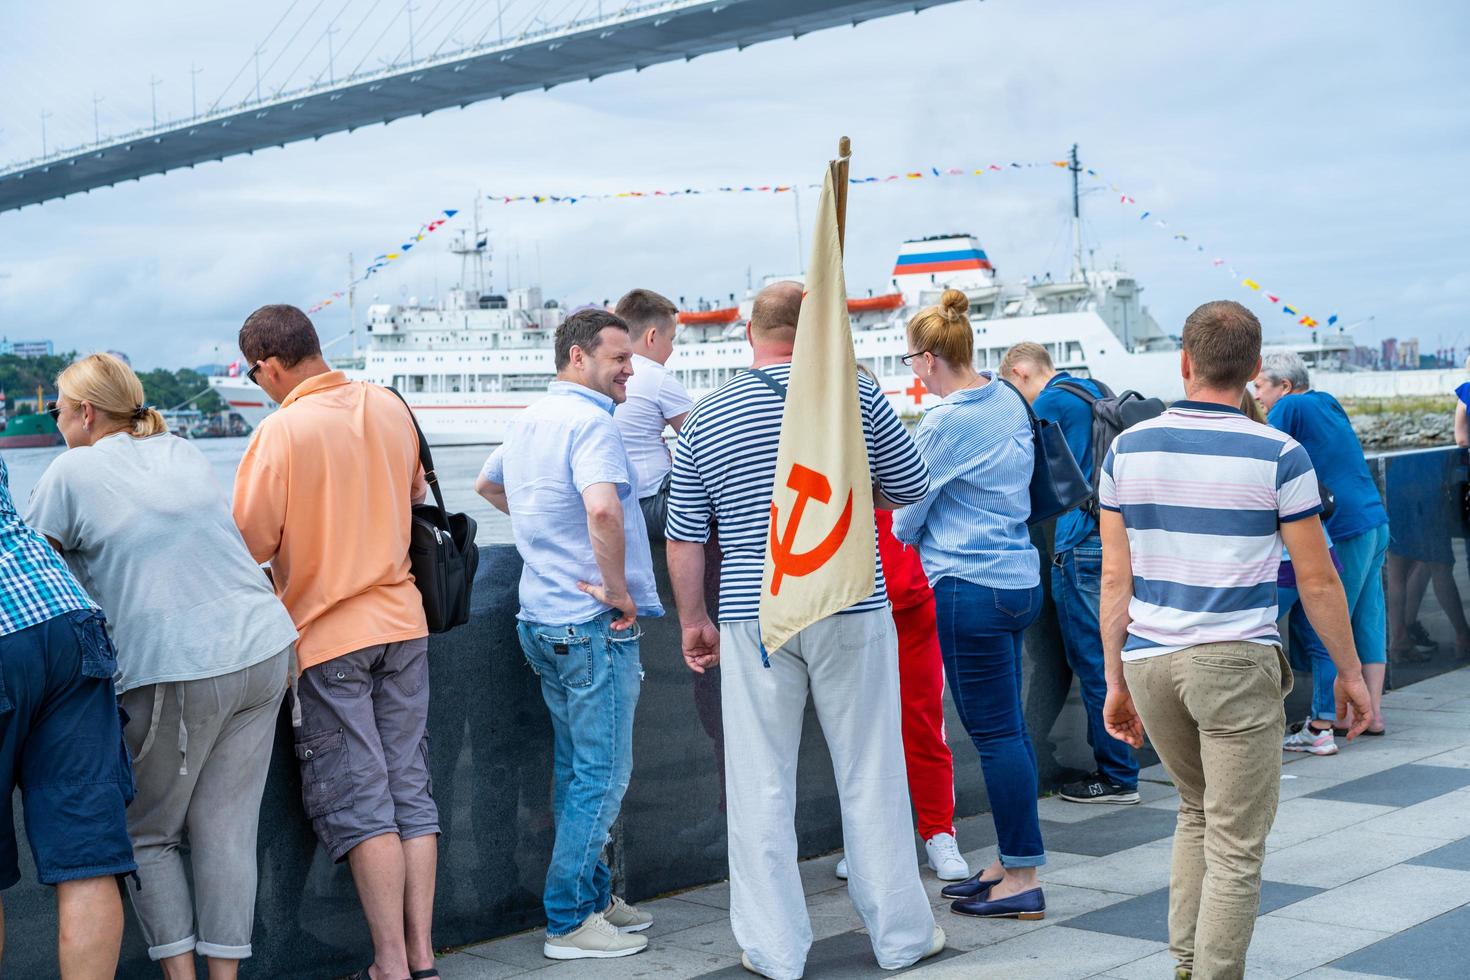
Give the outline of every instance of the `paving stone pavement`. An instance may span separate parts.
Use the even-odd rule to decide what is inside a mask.
[[[1281,809],[1267,844],[1261,908],[1247,962],[1246,980],[1299,977],[1305,980],[1351,980],[1376,977],[1439,980],[1470,978],[1470,726],[1470,667],[1388,693],[1384,699],[1390,733],[1384,738],[1361,738],[1329,758],[1284,753]],[[1045,921],[978,920],[954,916],[938,893],[941,883],[925,868],[924,882],[950,943],[943,955],[891,974],[878,968],[843,883],[832,874],[838,855],[809,860],[802,868],[815,939],[805,973],[812,980],[903,976],[921,980],[955,980],[985,976],[1056,978],[1172,979],[1173,961],[1167,950],[1167,891],[1175,793],[1160,766],[1143,771],[1143,806],[1081,806],[1050,797],[1040,803],[1049,862],[1041,877],[1049,905]],[[728,920],[729,884],[722,883],[642,903],[655,918],[647,952],[624,959],[554,963],[541,957],[542,933],[533,931],[447,953],[438,962],[444,980],[655,978],[659,980],[745,977]],[[988,814],[962,821],[957,836],[976,869],[996,857]],[[978,764],[960,755],[957,765]]]

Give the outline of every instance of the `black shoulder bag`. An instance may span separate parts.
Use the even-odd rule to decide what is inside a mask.
[[[1035,414],[1030,404],[1013,384],[997,377],[997,381],[1005,385],[1022,401],[1027,413],[1033,438],[1035,461],[1029,489],[1031,509],[1028,526],[1051,519],[1086,502],[1091,496],[1093,491],[1067,444],[1060,426]]]
[[[420,593],[430,633],[444,633],[468,621],[474,580],[478,564],[478,549],[475,543],[477,523],[465,513],[447,513],[429,447],[411,409],[396,388],[387,388],[405,404],[416,431],[420,460],[434,503],[413,504],[411,512],[410,565],[416,586]]]

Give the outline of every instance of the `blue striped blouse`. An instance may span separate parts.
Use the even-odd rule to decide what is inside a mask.
[[[957,390],[925,414],[916,432],[916,442],[930,472],[931,492],[922,502],[902,509],[895,514],[894,533],[903,542],[917,547],[931,584],[947,576],[996,589],[1028,589],[1040,584],[1039,556],[1029,537],[1026,522],[1030,512],[1029,487],[1034,465],[1034,449],[1027,411],[1019,394],[993,380],[990,371],[981,374],[992,381],[979,388]]]

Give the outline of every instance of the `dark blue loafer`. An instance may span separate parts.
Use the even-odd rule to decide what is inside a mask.
[[[984,898],[991,887],[998,883],[1002,879],[983,879],[983,871],[963,881],[944,886],[941,890],[941,895],[946,898],[953,899],[967,899]]]
[[[1045,917],[1045,902],[1042,889],[1038,887],[999,900],[991,901],[979,898],[958,900],[951,904],[951,911],[960,915],[991,918],[1014,918],[1022,920],[1039,920]]]

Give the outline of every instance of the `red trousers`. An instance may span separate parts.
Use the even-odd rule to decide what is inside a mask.
[[[902,733],[909,789],[921,837],[926,840],[940,833],[954,834],[954,780],[952,756],[945,739],[943,696],[944,675],[942,658],[937,637],[935,605],[932,596],[918,605],[893,611],[898,636],[900,689],[902,708]]]

